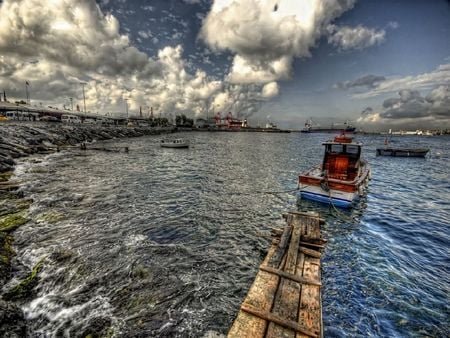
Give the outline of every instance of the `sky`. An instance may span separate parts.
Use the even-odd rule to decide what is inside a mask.
[[[127,105],[131,114],[148,113],[151,107],[156,115],[171,117],[181,113],[193,118],[210,117],[219,112],[248,119],[251,125],[273,122],[284,128],[301,128],[309,117],[322,126],[349,121],[357,127],[366,130],[450,128],[450,0],[148,0],[2,0],[0,7],[0,90],[6,92],[9,101],[25,99],[25,85],[28,81],[31,104],[58,107],[70,107],[70,97],[76,106],[82,107],[84,82],[87,109],[93,113],[118,115],[124,114]]]

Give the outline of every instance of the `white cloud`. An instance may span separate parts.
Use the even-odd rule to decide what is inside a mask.
[[[370,106],[363,110],[360,117],[357,121],[358,123],[373,126],[401,125],[422,129],[424,125],[431,126],[435,128],[447,128],[450,124],[450,86],[438,86],[429,92],[425,97],[417,90],[400,90],[397,96],[384,100],[382,107],[379,111],[374,111]]]
[[[151,37],[152,37],[152,35],[151,31],[146,31],[140,30],[139,32],[138,30],[138,35],[145,39],[147,39]]]
[[[267,98],[271,98],[277,96],[279,92],[279,88],[277,82],[271,82],[264,85],[264,87],[262,89],[262,97]]]
[[[396,29],[400,27],[400,24],[398,22],[394,21],[390,21],[387,25],[387,27],[392,29]]]
[[[309,57],[311,49],[319,38],[325,31],[325,27],[334,19],[353,6],[355,0],[287,0],[283,1],[269,0],[215,0],[209,13],[203,22],[200,37],[214,50],[227,50],[235,54],[231,71],[228,78],[235,83],[265,83],[287,78],[291,72],[292,62],[295,57]]]
[[[232,83],[248,84],[255,83],[262,84],[288,78],[290,77],[292,59],[289,57],[285,57],[269,62],[261,62],[249,60],[238,55],[236,55],[233,60],[232,67],[227,79]]]
[[[359,25],[355,27],[330,25],[327,28],[328,34],[329,32],[328,42],[333,45],[344,51],[347,50],[355,49],[359,50],[383,43],[384,42],[386,33],[384,29],[378,30],[369,28]]]
[[[443,85],[450,85],[450,64],[444,64],[439,66],[433,71],[416,75],[389,77],[383,81],[379,81],[377,85],[364,92],[360,93],[354,94],[354,98],[364,99],[390,93],[396,92],[402,89],[428,89]]]
[[[118,21],[112,14],[104,15],[93,0],[67,0],[63,1],[43,0],[5,0],[0,8],[0,88],[5,89],[10,99],[24,97],[24,82],[29,80],[32,102],[55,106],[67,103],[70,97],[74,98],[74,106],[78,105],[82,106],[82,91],[81,82],[86,82],[85,88],[87,109],[96,112],[124,111],[124,98],[128,98],[129,112],[138,112],[140,106],[144,107],[153,106],[156,112],[169,113],[205,114],[212,109],[215,102],[244,115],[252,114],[260,104],[262,86],[235,86],[213,77],[200,70],[188,71],[189,65],[182,57],[183,49],[181,45],[161,49],[153,58],[133,47],[127,35],[120,34]],[[143,38],[152,38],[152,32],[143,30],[137,33]],[[154,43],[160,42],[153,36]],[[266,89],[266,95],[271,92]]]
[[[170,113],[180,112],[202,114],[217,108],[248,116],[254,113],[262,103],[277,95],[279,91],[278,80],[290,78],[293,58],[310,56],[310,50],[332,20],[353,6],[354,0],[287,0],[283,1],[267,0],[216,0],[204,22],[201,35],[213,51],[228,50],[232,52],[230,72],[222,79],[209,76],[204,72],[196,69],[182,58],[183,46],[164,47],[152,57],[134,47],[128,36],[119,29],[119,22],[113,14],[103,14],[94,0],[4,0],[0,6],[0,86],[6,89],[9,97],[23,98],[24,80],[31,82],[31,96],[34,103],[38,100],[48,104],[63,103],[72,97],[76,106],[82,97],[80,82],[86,82],[86,95],[88,111],[124,111],[124,97],[128,98],[130,111],[138,111],[139,106],[153,106],[156,111]],[[138,38],[152,39],[153,43],[160,43],[151,30],[138,31]],[[168,12],[167,16],[172,22],[180,19]],[[144,10],[153,11],[153,7],[145,5]]]

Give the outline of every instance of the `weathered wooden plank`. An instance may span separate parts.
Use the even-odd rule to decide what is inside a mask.
[[[243,304],[255,307],[260,309],[263,311],[269,311],[271,309],[280,278],[276,275],[263,271],[259,271],[251,287]],[[228,337],[235,338],[247,337],[252,338],[264,337],[267,325],[267,321],[252,315],[243,311],[239,311],[239,313],[228,333]],[[272,245],[263,263],[264,264],[268,264],[276,249],[276,245]]]
[[[301,242],[298,244],[302,245],[315,248],[317,249],[321,249],[325,248],[325,245],[323,244],[319,244],[308,242],[299,241]]]
[[[320,219],[318,214],[295,212],[286,215],[287,226],[282,231],[272,231],[273,235],[282,235],[273,239],[272,245],[242,305],[241,309],[228,334],[229,337],[281,337],[294,338],[318,336],[322,334],[320,294],[320,253],[314,248],[321,248],[324,243],[320,236]]]
[[[275,274],[281,277],[297,282],[301,284],[310,284],[318,286],[321,286],[321,282],[317,282],[316,280],[311,280],[295,274],[291,274],[278,269],[276,269],[269,267],[261,265],[260,270]]]
[[[306,241],[304,242],[313,241],[314,243],[314,240],[320,239],[320,226],[318,217],[304,217],[303,220],[304,227],[302,227],[302,230],[301,241]]]
[[[310,249],[304,247],[300,247],[299,250],[305,254],[315,258],[321,258],[321,254],[320,252],[316,250]]]
[[[299,303],[298,301],[300,293],[300,284],[288,279],[281,279],[272,312],[274,314],[291,321],[297,321],[297,315]],[[295,273],[297,262],[298,250],[302,226],[302,219],[296,215],[291,223],[293,228],[285,266],[283,270],[288,274],[294,275]],[[288,330],[284,327],[272,322],[269,324],[266,337],[278,337],[282,336],[287,337],[294,337],[295,333],[291,330]]]
[[[297,218],[293,221],[292,227],[293,227],[291,240],[289,246],[287,259],[286,264],[284,271],[288,273],[294,274],[295,272],[297,261],[298,251],[302,225],[301,220]]]
[[[276,315],[268,311],[261,311],[256,308],[251,307],[243,305],[241,306],[241,310],[263,319],[267,320],[285,328],[287,328],[293,331],[298,332],[304,333],[310,337],[318,337],[317,333],[308,330],[297,323],[293,321],[287,320],[284,318]]]
[[[321,290],[320,287],[312,285],[302,285],[299,312],[299,324],[305,327],[309,330],[315,332],[319,335],[321,335],[321,313],[320,294]],[[320,259],[307,256],[305,256],[305,259],[303,271],[303,277],[320,281]],[[303,338],[304,336],[298,333],[295,338]]]
[[[277,268],[279,267],[281,260],[289,243],[290,236],[292,231],[292,227],[288,225],[283,229],[283,233],[274,253],[270,260],[269,264],[267,265]]]

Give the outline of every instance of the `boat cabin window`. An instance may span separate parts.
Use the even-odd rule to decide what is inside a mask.
[[[339,144],[332,144],[329,150],[332,153],[342,153],[343,151],[343,145]]]
[[[359,150],[359,147],[350,145],[347,145],[346,148],[346,153],[351,154],[356,154],[354,155],[358,154]]]
[[[331,154],[341,154],[352,155],[352,157],[357,157],[360,153],[360,147],[358,146],[353,145],[333,144],[328,144],[326,147],[326,153]]]

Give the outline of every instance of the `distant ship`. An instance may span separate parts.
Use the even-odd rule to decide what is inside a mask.
[[[348,120],[342,124],[333,124],[329,127],[327,128],[321,127],[313,122],[312,119],[308,119],[306,123],[305,122],[305,127],[300,131],[303,133],[337,133],[341,132],[348,133],[352,133],[357,129],[351,125]]]

